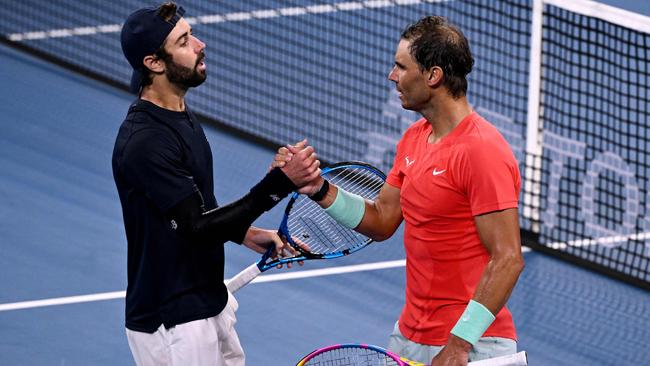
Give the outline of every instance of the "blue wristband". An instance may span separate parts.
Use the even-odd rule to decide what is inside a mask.
[[[350,229],[353,229],[359,225],[365,213],[365,199],[358,195],[347,192],[340,188],[338,188],[337,195],[333,203],[324,211],[342,225]]]
[[[495,319],[495,316],[483,305],[473,300],[470,300],[464,312],[450,333],[461,338],[474,345],[485,332]]]

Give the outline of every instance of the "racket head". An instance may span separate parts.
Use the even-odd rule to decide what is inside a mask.
[[[348,343],[346,344],[337,344],[315,350],[300,360],[296,366],[335,365],[348,365],[353,366],[357,365],[370,366],[424,366],[424,364],[404,359],[395,354],[380,347],[368,344],[362,344]]]
[[[293,257],[277,259],[266,263],[272,253],[268,252],[260,262],[260,270],[264,271],[277,265],[292,262],[310,259],[329,259],[348,255],[365,247],[372,242],[372,239],[345,227],[329,216],[319,204],[304,196],[294,191],[286,207],[284,215],[278,231],[299,254]],[[346,191],[357,194],[365,199],[372,200],[376,199],[386,179],[386,175],[380,170],[367,163],[354,161],[347,161],[334,164],[322,169],[321,176]]]

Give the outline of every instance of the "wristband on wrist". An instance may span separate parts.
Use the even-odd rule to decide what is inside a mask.
[[[267,211],[274,207],[275,205],[290,193],[298,187],[282,172],[280,168],[274,168],[257,184],[250,190],[250,194],[254,197],[255,205],[264,210]]]
[[[323,200],[323,199],[329,190],[329,182],[326,180],[324,180],[322,185],[318,191],[314,194],[308,197],[313,200],[317,202]]]
[[[357,227],[362,220],[365,213],[365,199],[358,195],[350,193],[338,187],[336,198],[332,204],[324,210],[324,211],[342,225],[350,229]]]
[[[451,334],[463,339],[473,345],[474,345],[485,332],[495,319],[495,316],[483,305],[473,300],[470,300],[463,314],[451,331]]]

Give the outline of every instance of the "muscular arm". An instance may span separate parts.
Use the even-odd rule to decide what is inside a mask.
[[[490,255],[490,259],[483,273],[473,297],[473,300],[485,306],[492,314],[496,315],[506,303],[524,266],[524,261],[521,253],[520,234],[518,222],[518,212],[515,208],[475,216],[475,221],[480,239]],[[450,359],[455,359],[462,364],[467,363],[467,355],[473,345],[454,334],[450,334],[447,344],[444,348],[432,361],[432,365],[445,364]]]
[[[384,184],[376,200],[374,201],[365,200],[365,213],[361,221],[355,230],[377,241],[382,241],[390,238],[400,225],[403,219],[400,203],[400,190],[397,188],[388,184]],[[323,200],[317,202],[324,208],[328,207],[335,201],[338,189],[335,185],[331,184],[329,190]]]
[[[483,305],[495,316],[506,303],[524,266],[524,261],[521,252],[520,234],[518,220],[518,212],[515,208],[475,216],[475,222],[480,240],[490,254],[490,259],[480,279],[473,297],[473,300]],[[457,349],[468,353],[471,348],[471,344],[451,333],[448,341],[446,353],[454,353]],[[466,353],[460,357],[466,359]]]
[[[495,315],[500,311],[507,301],[524,266],[524,261],[521,251],[520,230],[518,222],[518,210],[513,208],[481,215],[474,217],[480,239],[490,255],[490,259],[478,284],[473,299],[483,305]]]

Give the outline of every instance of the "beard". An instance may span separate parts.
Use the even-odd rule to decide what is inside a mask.
[[[205,71],[199,72],[197,68],[200,62],[205,58],[205,54],[201,52],[197,59],[195,66],[191,68],[175,63],[173,59],[165,62],[166,66],[165,73],[170,82],[185,90],[189,89],[191,87],[196,87],[202,84],[206,80],[207,74]]]

